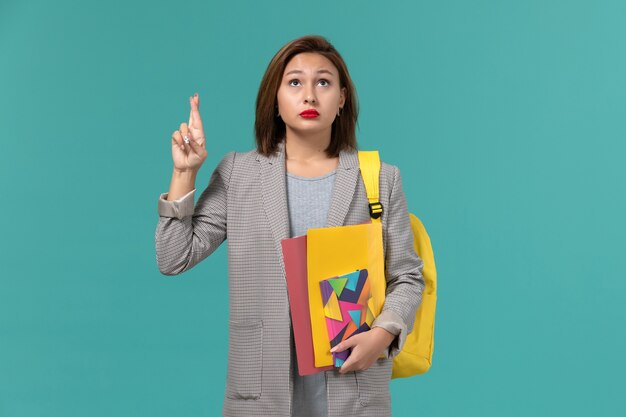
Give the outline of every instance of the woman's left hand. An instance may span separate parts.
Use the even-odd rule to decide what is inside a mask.
[[[389,346],[397,336],[380,327],[375,327],[367,331],[353,336],[340,343],[333,348],[330,352],[341,352],[349,348],[353,348],[347,359],[338,371],[341,373],[346,373],[352,371],[364,370],[368,369]]]

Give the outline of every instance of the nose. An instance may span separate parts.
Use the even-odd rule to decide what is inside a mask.
[[[309,87],[305,92],[305,103],[314,103],[316,102],[316,98],[313,89]]]

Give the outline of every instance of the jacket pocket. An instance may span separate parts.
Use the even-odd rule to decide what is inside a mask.
[[[391,379],[392,367],[393,359],[388,358],[376,360],[368,369],[362,371],[355,371],[359,402],[363,406],[367,406],[372,402],[384,408],[390,406],[390,402],[389,383]]]
[[[246,322],[230,320],[229,325],[228,365],[226,397],[237,399],[257,399],[261,397],[262,367],[263,325],[261,320],[246,321]]]

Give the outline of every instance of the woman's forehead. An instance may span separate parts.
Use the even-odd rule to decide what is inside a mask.
[[[284,76],[309,73],[316,74],[325,74],[333,76],[337,76],[337,69],[329,59],[322,55],[317,53],[311,53],[308,52],[295,55],[288,63],[285,68]]]

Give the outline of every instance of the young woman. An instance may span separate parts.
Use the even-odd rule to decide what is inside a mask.
[[[155,233],[157,262],[162,274],[175,275],[190,269],[212,253],[227,238],[228,246],[230,318],[229,322],[228,369],[223,412],[224,416],[390,416],[389,383],[393,358],[402,348],[406,335],[411,331],[424,286],[421,261],[414,251],[409,216],[398,167],[382,162],[380,177],[380,200],[384,208],[382,220],[386,270],[387,292],[384,307],[369,331],[353,336],[337,346],[338,352],[350,348],[352,353],[341,368],[303,377],[298,375],[281,246],[282,239],[305,234],[308,228],[358,224],[369,220],[369,206],[359,168],[355,132],[358,111],[354,88],[343,59],[327,40],[319,36],[306,36],[290,42],[280,49],[270,62],[261,83],[256,104],[256,149],[244,153],[230,152],[221,159],[194,208],[196,174],[207,155],[205,134],[199,111],[199,95],[190,97],[191,112],[188,124],[182,123],[172,136],[173,175],[168,193],[161,194],[158,203],[159,221]]]

